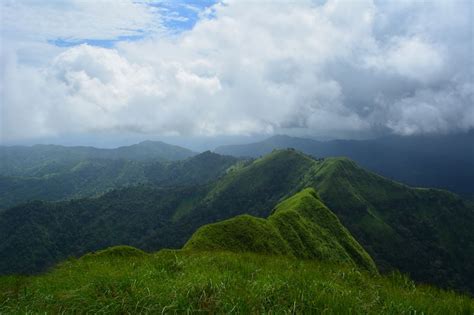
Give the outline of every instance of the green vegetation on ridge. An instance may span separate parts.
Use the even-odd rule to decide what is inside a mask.
[[[295,148],[295,149],[318,158],[342,156],[352,159],[365,168],[382,175],[414,186],[443,188],[461,194],[465,197],[474,197],[474,140],[474,129],[469,132],[457,134],[405,136],[391,136],[378,139],[356,140],[340,140],[322,141],[278,135],[256,143],[222,146],[215,149],[216,153],[241,157],[256,157],[268,154],[275,149]]]
[[[318,198],[314,189],[308,188],[281,202],[267,219],[258,218],[247,215],[243,215],[224,221],[200,227],[186,244],[184,249],[201,250],[227,250],[239,252],[247,251],[267,254],[288,255],[298,258],[349,264],[353,266],[361,267],[372,272],[376,272],[375,264],[365,251],[342,225],[337,218]]]
[[[449,287],[456,287],[468,291],[474,292],[474,265],[468,262],[474,260],[474,233],[472,229],[474,222],[474,207],[450,192],[434,189],[412,188],[366,171],[347,158],[327,159],[311,178],[312,186],[316,188],[322,200],[338,217],[370,254],[382,271],[397,269],[408,273],[416,280]]]

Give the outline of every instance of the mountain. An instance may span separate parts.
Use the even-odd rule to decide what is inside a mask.
[[[256,157],[270,153],[274,149],[293,148],[318,158],[343,156],[352,159],[362,166],[381,175],[415,186],[424,187],[432,187],[446,189],[468,197],[474,197],[474,136],[474,130],[464,134],[420,136],[395,136],[369,140],[344,140],[322,141],[284,136],[275,136],[260,142],[248,144],[223,146],[216,148],[215,152],[226,155]]]
[[[206,151],[189,158],[179,161],[169,162],[165,163],[157,161],[145,165],[144,172],[148,182],[160,186],[169,186],[196,185],[203,184],[216,179],[225,173],[228,169],[242,159],[217,154],[209,151]]]
[[[279,203],[268,218],[264,219],[246,215],[241,215],[228,220],[200,227],[185,245],[183,249],[196,250],[223,250],[241,252],[251,252],[278,255],[285,255],[305,259],[316,259],[336,263],[343,263],[357,267],[376,273],[377,269],[373,261],[367,253],[345,228],[338,219],[319,199],[314,189],[308,188]]]
[[[0,175],[7,176],[16,176],[39,177],[49,174],[62,172],[66,169],[70,169],[79,163],[84,160],[97,159],[106,159],[140,161],[152,160],[173,161],[188,158],[196,154],[190,150],[158,141],[145,141],[138,144],[111,149],[102,149],[91,147],[80,146],[74,147],[69,147],[57,145],[35,145],[30,147],[22,146],[0,146]]]
[[[389,270],[395,267],[410,274],[415,280],[454,287],[461,287],[472,292],[473,265],[467,262],[474,258],[474,234],[471,227],[474,222],[474,208],[472,204],[449,192],[435,189],[412,188],[366,171],[348,159],[333,159],[324,164],[315,172],[314,185],[327,206],[337,214],[341,221],[372,256],[382,271]]]
[[[70,258],[46,274],[39,276],[0,276],[0,313],[20,313],[32,309],[36,312],[55,313],[61,312],[98,313],[102,312],[119,313],[195,312],[224,313],[286,312],[305,313],[321,312],[339,314],[344,312],[371,314],[418,312],[448,314],[471,314],[474,310],[474,300],[468,297],[426,286],[418,286],[410,279],[397,273],[379,277],[374,263],[368,254],[343,226],[335,215],[322,202],[313,188],[307,188],[280,202],[267,219],[243,215],[199,228],[188,241],[182,250],[163,250],[152,255],[131,246],[117,246],[84,255],[79,259]]]
[[[294,150],[279,150],[254,161],[240,161],[227,168],[222,175],[204,184],[161,187],[142,185],[114,190],[100,197],[53,203],[47,202],[31,202],[0,211],[0,273],[40,271],[72,255],[79,255],[113,245],[126,244],[148,250],[157,250],[163,248],[180,248],[201,226],[246,214],[266,219],[279,203],[306,188],[313,188],[318,192],[321,202],[335,214],[341,222],[370,255],[380,270],[385,272],[397,269],[410,275],[414,280],[474,293],[474,267],[470,262],[474,260],[474,209],[472,204],[449,192],[435,189],[412,188],[367,171],[348,159],[340,158],[315,159]]]
[[[10,207],[31,200],[40,200],[53,201],[98,195],[114,188],[146,182],[143,163],[135,161],[119,160],[86,159],[80,161],[76,164],[72,164],[70,168],[64,169],[59,172],[45,175],[40,177],[26,177],[0,176],[0,208]]]
[[[55,201],[99,195],[112,189],[139,184],[151,184],[163,186],[202,184],[212,180],[224,173],[226,169],[236,163],[239,159],[228,156],[222,156],[208,151],[180,161],[138,161],[119,159],[83,159],[60,171],[48,173],[40,177],[26,177],[0,176],[0,209],[10,207],[31,200]]]
[[[270,256],[251,253],[207,252],[164,250],[151,255],[130,247],[120,246],[89,254],[79,259],[69,259],[48,273],[37,276],[0,276],[0,314],[43,313],[47,314],[70,313],[154,314],[167,313],[255,314],[259,313],[334,314],[472,314],[474,310],[474,299],[424,285],[420,286],[408,278],[397,273],[386,277],[374,275],[349,266],[290,258],[282,256]]]

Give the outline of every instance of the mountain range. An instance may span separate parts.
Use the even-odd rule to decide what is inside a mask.
[[[232,219],[210,229],[218,232],[223,227],[234,230],[235,222],[251,223],[268,235],[286,235],[276,243],[262,245],[275,255],[284,248],[295,257],[325,257],[325,247],[340,248],[329,256],[357,261],[353,253],[365,258],[365,250],[373,262],[382,273],[397,270],[409,274],[414,280],[466,292],[474,292],[472,261],[474,257],[474,234],[472,230],[474,219],[474,207],[471,203],[449,192],[437,189],[413,188],[382,177],[366,170],[347,158],[333,158],[317,159],[292,149],[275,151],[256,160],[239,160],[209,152],[166,165],[164,173],[159,166],[156,173],[146,171],[147,176],[156,180],[113,190],[97,197],[52,202],[31,201],[0,211],[0,272],[6,274],[40,272],[71,256],[78,256],[110,246],[126,244],[152,252],[163,248],[202,247],[193,244],[197,237],[205,239],[207,234],[202,231],[204,225]],[[304,208],[292,207],[286,211],[285,200],[303,191],[315,212],[307,212]],[[319,216],[332,218],[330,226],[318,221]],[[331,226],[339,227],[332,231],[340,236],[336,240],[327,233]],[[261,240],[250,239],[244,243],[251,247]],[[290,228],[298,241],[290,240]],[[322,247],[320,239],[326,239],[328,243]],[[242,233],[235,230],[232,239]],[[213,242],[222,243],[225,239],[214,239]]]
[[[4,176],[16,176],[39,177],[53,173],[57,173],[74,167],[83,160],[118,160],[145,161],[149,160],[170,161],[181,160],[197,154],[188,149],[158,141],[144,141],[137,144],[110,149],[103,149],[99,148],[82,146],[70,147],[58,145],[11,146],[0,146],[0,174]]]
[[[0,209],[10,207],[31,200],[56,201],[85,197],[98,196],[113,189],[141,184],[151,184],[161,186],[173,186],[185,184],[202,184],[215,178],[227,168],[234,164],[239,159],[228,156],[221,156],[208,151],[179,161],[164,161],[160,159],[138,160],[85,158],[73,162],[68,166],[63,166],[61,170],[41,169],[42,174],[35,176],[8,176],[0,175]]]
[[[215,148],[216,153],[241,157],[258,157],[269,153],[274,149],[294,148],[317,158],[342,156],[350,158],[365,168],[384,176],[413,186],[442,188],[455,192],[469,198],[474,197],[474,145],[474,131],[461,134],[405,136],[395,136],[366,140],[342,140],[318,141],[310,139],[285,136],[275,136],[260,142],[238,145],[228,145]]]
[[[325,206],[314,188],[307,188],[285,199],[277,205],[267,219],[244,215],[200,227],[187,242],[182,250],[162,250],[151,255],[131,246],[117,246],[87,254],[78,259],[70,258],[46,274],[37,276],[0,276],[0,313],[22,313],[30,311],[50,313],[70,312],[87,313],[137,313],[178,312],[245,313],[266,312],[321,313],[338,314],[348,312],[362,314],[395,314],[411,312],[437,314],[471,314],[474,310],[474,301],[470,297],[416,284],[408,278],[396,272],[386,276],[380,276],[371,257],[341,223],[335,214]]]

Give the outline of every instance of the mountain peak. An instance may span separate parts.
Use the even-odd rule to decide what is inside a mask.
[[[294,157],[300,157],[306,159],[310,159],[312,158],[302,152],[295,149],[295,148],[287,147],[289,148],[273,149],[272,152],[264,156],[263,159],[266,159],[281,158],[293,156]]]
[[[138,145],[145,145],[162,144],[167,144],[163,142],[158,140],[145,140],[140,142],[139,141]]]

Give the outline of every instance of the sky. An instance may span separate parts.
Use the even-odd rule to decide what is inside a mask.
[[[0,60],[1,142],[5,144],[52,142],[90,144],[108,142],[118,144],[143,139],[228,139],[259,138],[279,134],[324,138],[362,138],[389,135],[408,135],[466,132],[474,127],[474,1],[370,1],[366,0],[290,1],[240,1],[96,0],[2,0],[0,4]]]

